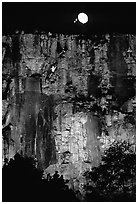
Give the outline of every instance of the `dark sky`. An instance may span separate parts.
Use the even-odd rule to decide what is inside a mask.
[[[128,3],[130,2],[68,2],[39,2],[41,3],[33,2],[2,2],[2,29],[3,34],[8,34],[13,33],[17,30],[22,31],[22,29],[26,33],[31,33],[35,32],[35,30],[47,32],[69,34],[74,34],[85,33],[89,34],[94,33],[108,33],[112,32],[127,33],[135,33],[136,25],[136,3],[134,2]],[[83,25],[79,23],[74,24],[74,21],[77,16],[79,12],[84,12],[88,15],[89,19],[88,23]]]

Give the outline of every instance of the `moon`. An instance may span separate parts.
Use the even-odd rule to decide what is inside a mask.
[[[87,14],[83,13],[79,13],[78,16],[78,20],[83,24],[87,23],[88,22],[88,18]]]

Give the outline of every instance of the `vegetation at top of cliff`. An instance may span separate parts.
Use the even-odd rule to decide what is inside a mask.
[[[126,142],[116,142],[111,145],[109,149],[105,151],[105,153],[102,159],[101,165],[99,167],[95,167],[91,170],[93,171],[85,172],[86,182],[87,180],[84,190],[86,192],[85,196],[85,200],[88,201],[104,201],[117,202],[121,201],[125,202],[127,201],[132,202],[136,200],[136,180],[135,182],[136,176],[136,156],[134,151],[132,147],[133,146]]]
[[[78,200],[75,195],[75,194],[72,190],[68,188],[67,183],[68,181],[63,180],[63,176],[59,176],[57,170],[53,176],[53,177],[48,174],[46,179],[43,179],[43,171],[40,170],[36,168],[36,163],[33,158],[23,157],[18,154],[14,155],[14,159],[10,159],[9,163],[6,160],[2,170],[2,198],[3,202],[31,202],[60,201],[78,201]]]

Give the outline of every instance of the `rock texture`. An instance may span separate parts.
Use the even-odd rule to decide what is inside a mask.
[[[83,181],[81,175],[85,170],[90,168],[99,164],[101,155],[106,148],[108,148],[113,141],[123,139],[135,144],[135,91],[136,87],[135,83],[136,71],[135,65],[136,59],[136,40],[134,35],[113,34],[100,35],[85,36],[75,35],[59,35],[50,33],[46,34],[24,34],[23,32],[10,36],[3,36],[2,40],[3,42],[2,56],[3,64],[2,78],[3,84],[2,88],[3,94],[3,127],[5,127],[11,122],[13,126],[10,133],[13,142],[7,145],[3,136],[3,158],[11,158],[17,152],[29,156],[33,156],[37,158],[39,167],[45,169],[45,173],[57,170],[66,178],[77,179],[79,180],[78,185],[82,185]]]

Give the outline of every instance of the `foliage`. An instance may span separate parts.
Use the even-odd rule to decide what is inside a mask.
[[[5,163],[2,170],[2,192],[3,202],[29,202],[56,201],[78,201],[73,191],[69,189],[67,185],[67,180],[66,182],[61,175],[60,177],[57,171],[53,176],[47,175],[47,179],[43,179],[43,172],[36,168],[36,164],[33,158],[24,158],[22,157],[18,154],[16,154],[14,158],[9,161],[9,163],[5,162]]]
[[[136,160],[136,156],[134,151],[132,147],[133,146],[126,142],[114,142],[105,153],[102,158],[102,161],[99,167],[97,167],[93,168],[91,172],[85,172],[85,175],[87,183],[86,182],[85,189],[86,193],[85,198],[88,201],[112,201],[110,202],[119,201],[135,201],[135,188]]]

